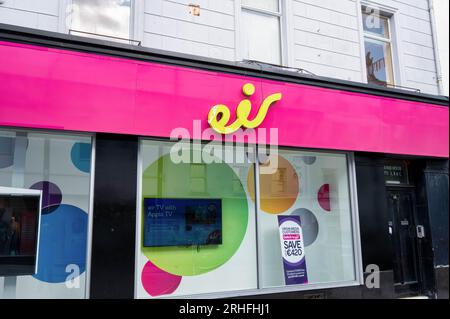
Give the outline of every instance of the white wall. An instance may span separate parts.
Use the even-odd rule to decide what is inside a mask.
[[[60,0],[45,0],[41,1],[31,0],[0,0],[0,23],[4,23],[49,31],[58,31],[59,27]]]
[[[403,62],[404,77],[402,83],[402,85],[421,89],[422,92],[438,94],[437,76],[434,52],[432,30],[428,4],[428,0],[394,0],[396,1],[383,0],[383,2],[398,8],[398,24],[399,28],[398,32],[400,39],[399,46],[403,51],[399,57]]]
[[[360,44],[358,8],[355,0],[340,0],[336,1],[328,0],[293,0],[292,8],[294,35],[294,59],[295,67],[303,68],[315,74],[347,80],[358,81],[363,81]]]
[[[362,0],[281,0],[286,2],[285,22],[287,27],[285,52],[289,55],[286,60],[289,66],[303,68],[318,75],[354,81],[366,81],[364,52],[361,35],[361,20],[360,9]],[[142,46],[232,61],[241,56],[237,30],[240,24],[240,0],[136,0],[134,38],[142,41]],[[396,50],[396,84],[419,89],[423,92],[437,94],[438,90],[431,23],[427,0],[367,0],[366,2],[380,5],[395,13],[393,33],[397,44]],[[0,22],[47,30],[64,32],[65,6],[70,0],[47,0],[43,1],[25,0],[4,0],[0,7]],[[189,3],[201,5],[201,16],[190,15],[188,8]]]
[[[188,0],[144,0],[144,29],[142,41],[144,46],[172,51],[198,55],[208,57],[229,60],[235,60],[235,33],[234,0],[198,0],[194,1]],[[191,2],[201,5],[201,12],[200,16],[189,15],[188,6]]]
[[[305,68],[315,74],[356,81],[365,81],[363,45],[360,35],[361,26],[360,1],[354,0],[293,0],[294,34],[295,58],[295,67]],[[394,12],[392,35],[396,42],[394,57],[397,70],[396,75],[396,84],[403,86],[419,89],[424,92],[438,94],[436,67],[435,62],[430,17],[428,9],[428,0],[415,0],[411,1],[399,0],[379,0],[375,2],[367,1],[368,3],[379,4],[381,8]]]

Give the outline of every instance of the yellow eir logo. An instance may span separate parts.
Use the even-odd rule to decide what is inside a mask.
[[[267,115],[269,109],[272,104],[282,99],[282,93],[277,93],[271,95],[265,99],[259,109],[257,114],[253,120],[248,119],[252,106],[250,99],[245,99],[240,102],[235,113],[237,118],[233,123],[229,124],[229,122],[231,115],[230,110],[226,105],[220,104],[213,107],[210,111],[208,117],[208,122],[215,131],[221,134],[231,134],[243,127],[250,129],[256,128],[262,124]],[[255,86],[250,83],[243,85],[243,93],[248,97],[252,96],[255,92]]]

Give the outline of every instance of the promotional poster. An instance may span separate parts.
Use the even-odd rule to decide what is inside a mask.
[[[278,216],[280,240],[283,260],[285,283],[287,285],[305,284],[308,283],[306,262],[303,237],[301,225],[301,221],[299,216]]]

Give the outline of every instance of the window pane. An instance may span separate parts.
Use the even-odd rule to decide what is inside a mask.
[[[90,198],[90,172],[92,143],[89,136],[5,130],[0,130],[0,186],[18,188],[42,190],[42,213],[40,223],[37,274],[33,276],[17,276],[16,298],[85,298],[85,278],[88,229],[88,218]],[[17,221],[25,222],[24,217],[29,219],[17,230],[22,238],[29,236],[30,226],[34,221],[28,216],[22,216],[22,220]],[[0,249],[5,247],[5,237],[1,235],[2,222],[12,217],[0,206]],[[70,279],[69,275],[73,275],[73,280],[79,280],[79,285],[75,286],[65,285]],[[4,295],[4,286],[0,281],[0,300]],[[25,245],[19,249],[26,249]]]
[[[72,30],[93,33],[103,35],[130,39],[130,22],[131,0],[73,0]]]
[[[224,162],[224,158],[233,158],[233,148],[223,148],[221,144],[216,144],[218,152],[214,151],[214,162],[205,162],[205,154],[210,158],[211,150],[192,150],[190,143],[182,144],[183,148],[177,143],[153,141],[142,141],[141,147],[142,161],[141,183],[142,187],[140,221],[138,260],[136,267],[137,298],[159,297],[163,295],[176,296],[250,289],[257,289],[257,278],[255,214],[255,204],[247,197],[247,176],[253,167],[250,163]],[[184,149],[188,156],[188,160],[184,161],[179,160],[180,149]],[[243,158],[246,153],[242,150]]]
[[[364,31],[372,34],[378,36],[385,38],[390,39],[388,18],[387,17],[383,17],[376,14],[370,14],[364,13],[363,16],[363,23]]]
[[[279,12],[279,0],[242,0],[242,5],[248,6],[249,7],[261,9],[270,11],[275,12]]]
[[[315,284],[356,280],[353,250],[352,227],[346,155],[279,150],[275,171],[260,175],[260,210],[258,214],[258,233],[261,273],[260,287],[277,287],[295,284]],[[288,234],[287,240],[280,220],[292,220],[298,221],[301,225],[293,242],[289,241],[295,233]],[[301,251],[303,255],[301,259],[295,260],[296,253]],[[292,256],[292,263],[285,263]],[[249,181],[253,180],[251,175]]]
[[[281,63],[281,50],[280,27],[280,22],[278,17],[265,15],[243,10],[242,16],[243,24],[242,34],[243,40],[243,59],[254,60],[280,65]]]
[[[393,70],[392,61],[391,48],[390,44],[384,42],[366,38],[365,42],[366,62],[368,83],[385,86],[394,84],[393,81]]]

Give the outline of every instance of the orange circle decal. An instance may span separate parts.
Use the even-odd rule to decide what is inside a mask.
[[[281,156],[272,157],[270,165],[275,168],[269,173],[265,174],[260,174],[259,180],[260,186],[260,207],[264,212],[272,214],[280,214],[285,212],[293,206],[299,194],[299,178],[294,168],[288,160]],[[250,168],[248,176],[247,183],[250,196],[253,201],[255,201],[254,186],[254,170]],[[264,166],[268,167],[268,165],[260,165]]]

